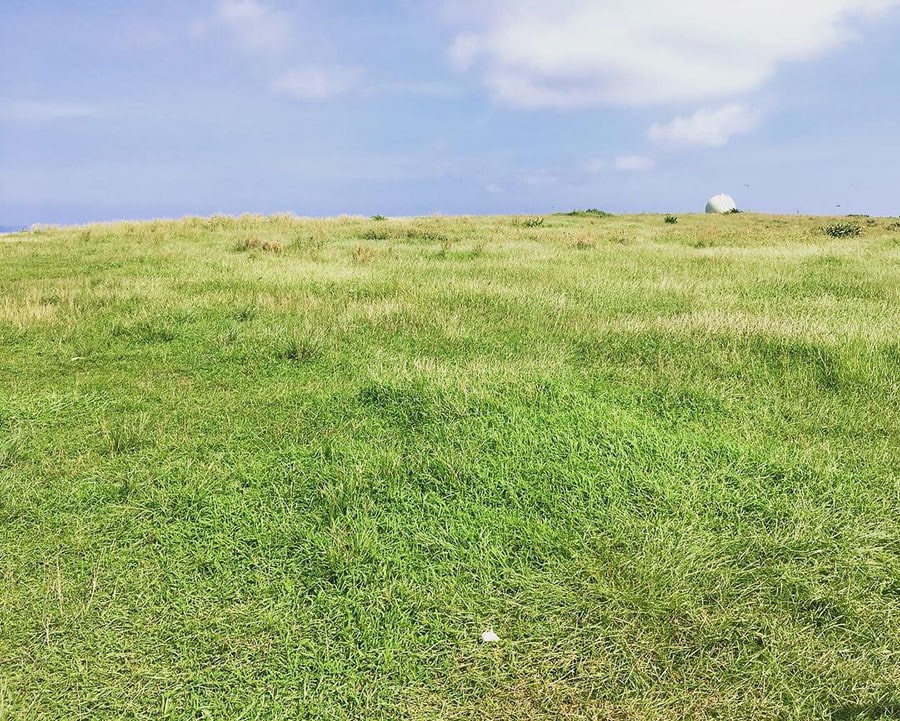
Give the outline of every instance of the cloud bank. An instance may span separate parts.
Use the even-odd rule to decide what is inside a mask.
[[[900,0],[735,0],[728,4],[717,0],[693,0],[687,4],[663,0],[604,0],[558,0],[552,4],[542,0],[450,0],[445,16],[460,29],[447,54],[456,69],[477,71],[495,99],[507,105],[529,108],[581,108],[608,105],[631,106],[697,103],[738,96],[758,90],[783,64],[813,59],[854,37],[856,24],[900,5]]]
[[[751,131],[757,127],[761,116],[760,112],[739,104],[731,104],[714,110],[702,109],[687,117],[678,117],[666,124],[653,124],[648,132],[648,139],[657,143],[679,145],[700,145],[712,147],[723,147],[734,135]]]

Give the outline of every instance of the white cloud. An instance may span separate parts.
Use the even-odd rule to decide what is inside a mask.
[[[51,102],[27,100],[17,100],[15,101],[0,101],[0,119],[11,121],[36,122],[48,122],[72,119],[97,117],[101,115],[100,109],[95,106],[81,103],[61,102]]]
[[[296,100],[311,102],[323,102],[359,89],[362,76],[361,71],[355,68],[339,66],[308,66],[297,68],[285,73],[274,81],[271,86],[273,91]]]
[[[442,99],[450,99],[460,97],[465,91],[461,87],[443,83],[392,81],[383,82],[367,80],[364,72],[361,68],[350,66],[309,65],[290,70],[277,77],[271,84],[271,90],[279,94],[298,100],[313,102],[321,102],[352,93],[365,97],[381,95],[406,96]]]
[[[287,13],[258,0],[219,0],[216,10],[216,21],[228,29],[245,49],[253,52],[276,53],[281,52],[288,48],[291,42],[292,30],[290,19]],[[205,34],[207,28],[201,23],[195,23],[191,32],[198,36]]]
[[[739,104],[732,104],[714,110],[702,109],[688,117],[678,117],[666,124],[653,124],[648,132],[648,137],[652,142],[662,143],[703,145],[713,147],[721,147],[727,144],[733,135],[753,130],[759,123],[761,113]]]
[[[695,0],[680,3],[669,0],[555,0],[446,0],[450,7],[445,16],[461,28],[447,55],[458,69],[476,68],[496,100],[515,106],[571,108],[605,105],[642,105],[699,102],[740,95],[759,89],[784,63],[810,60],[854,37],[856,21],[900,6],[900,0],[740,0]]]
[[[619,171],[630,172],[637,172],[650,170],[654,167],[654,163],[652,159],[644,156],[633,155],[620,157],[615,160],[614,165],[615,169]]]
[[[448,58],[453,66],[459,70],[468,70],[483,50],[481,39],[477,35],[464,33],[457,36],[447,51]]]

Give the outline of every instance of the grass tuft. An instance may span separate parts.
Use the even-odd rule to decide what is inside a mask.
[[[14,431],[0,430],[0,470],[11,467],[25,459],[26,455],[26,442],[24,434],[18,430]]]
[[[253,251],[260,251],[269,253],[280,254],[284,252],[284,245],[280,240],[272,238],[262,238],[255,236],[242,239],[237,245],[235,249],[240,252]]]
[[[127,417],[109,422],[104,420],[101,424],[101,434],[104,439],[106,451],[111,455],[118,455],[132,453],[149,443],[149,424],[147,416],[141,412]]]
[[[321,354],[321,345],[316,341],[306,338],[292,338],[287,343],[282,353],[282,357],[288,360],[300,363],[308,363],[314,361]]]
[[[363,240],[374,241],[382,241],[391,239],[393,234],[387,229],[375,229],[371,228],[364,231],[361,236]]]
[[[359,265],[371,263],[377,258],[378,252],[375,248],[365,245],[359,245],[354,248],[351,256],[352,262]]]
[[[242,322],[248,322],[254,320],[259,314],[259,308],[255,305],[245,305],[241,307],[236,311],[235,316],[236,319]]]

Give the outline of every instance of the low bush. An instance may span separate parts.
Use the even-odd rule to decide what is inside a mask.
[[[862,227],[856,222],[834,222],[827,225],[823,228],[823,232],[830,237],[835,238],[855,237],[860,235],[862,231]]]
[[[586,216],[591,217],[612,217],[613,214],[594,208],[582,210],[574,210],[564,214],[564,215],[572,217],[582,217]]]

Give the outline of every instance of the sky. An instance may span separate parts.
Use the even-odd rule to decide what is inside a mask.
[[[4,0],[0,5],[0,226],[194,215],[289,212],[304,216],[541,213],[593,207],[616,212],[702,212],[708,197],[724,191],[744,210],[779,213],[900,215],[900,0],[380,0],[128,0]]]

